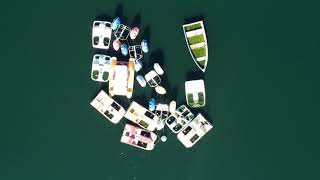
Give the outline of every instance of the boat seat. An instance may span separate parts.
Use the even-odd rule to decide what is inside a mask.
[[[104,42],[103,42],[105,46],[108,46],[109,44],[110,39],[108,37],[104,37]]]
[[[203,29],[197,29],[195,30],[194,30],[186,32],[186,36],[189,37],[193,37],[194,36],[203,34],[204,30],[203,32]]]
[[[198,95],[199,98],[198,103],[201,105],[205,104],[204,103],[204,93],[203,92],[199,92]]]
[[[97,36],[95,36],[93,40],[94,41],[94,45],[98,45],[99,41],[99,37]]]
[[[107,80],[109,79],[109,73],[106,71],[104,71],[102,77],[102,79],[106,81]]]
[[[191,94],[187,94],[188,102],[190,106],[193,106],[194,104],[193,94],[189,93]]]

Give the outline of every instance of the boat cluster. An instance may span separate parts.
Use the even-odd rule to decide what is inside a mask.
[[[92,31],[92,46],[106,52],[93,55],[91,75],[92,80],[100,82],[108,82],[108,94],[105,90],[101,90],[91,102],[90,104],[105,117],[109,121],[115,124],[119,123],[124,117],[132,122],[124,125],[124,129],[120,141],[127,144],[147,150],[153,150],[158,141],[157,131],[163,130],[166,125],[177,136],[178,140],[187,148],[191,147],[209,131],[213,127],[207,119],[200,113],[196,115],[185,105],[177,106],[174,100],[169,103],[157,103],[157,99],[168,92],[161,84],[161,76],[165,73],[159,63],[154,63],[153,68],[143,75],[140,74],[135,76],[143,67],[142,58],[144,53],[148,53],[149,49],[147,40],[143,40],[137,45],[131,45],[135,40],[139,33],[139,28],[135,27],[131,28],[121,23],[120,17],[115,17],[112,22],[104,21],[94,21]],[[158,97],[149,99],[149,107],[145,107],[135,101],[131,101],[130,106],[126,109],[115,100],[112,96],[125,96],[130,99],[133,93],[133,87],[135,78],[142,88],[148,86],[155,89]],[[205,106],[205,88],[203,79],[185,81],[186,102],[189,107],[196,108]],[[126,60],[120,62],[116,56],[111,57],[112,51],[116,52],[120,50],[122,55]],[[164,136],[159,137],[161,141],[166,141],[168,137]],[[110,46],[112,40],[112,50]]]

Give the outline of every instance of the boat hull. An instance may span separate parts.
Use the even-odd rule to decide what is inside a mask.
[[[208,60],[208,47],[206,34],[203,21],[200,21],[192,23],[183,25],[183,30],[186,42],[189,52],[191,55],[195,63],[202,72],[205,72],[207,66]],[[193,30],[192,27],[196,27],[196,26],[199,26]],[[195,37],[199,35],[199,38]],[[191,31],[190,29],[191,26]],[[196,44],[191,44],[194,43]]]

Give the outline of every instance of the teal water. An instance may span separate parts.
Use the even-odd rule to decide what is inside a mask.
[[[1,2],[0,10],[1,28],[1,94],[1,122],[0,179],[6,180],[31,179],[35,180],[52,179],[136,180],[159,179],[173,180],[250,179],[254,180],[287,179],[318,179],[319,155],[318,130],[319,124],[319,39],[320,26],[319,21],[318,2],[297,1],[207,0],[189,1],[104,1],[100,0],[84,1],[35,1],[9,1]],[[190,56],[186,46],[181,26],[186,18],[203,15],[209,43],[209,63],[205,75],[207,98],[207,105],[203,110],[216,127],[192,149],[185,149],[172,135],[166,143],[158,144],[154,151],[147,152],[119,143],[122,127],[109,123],[88,104],[102,86],[90,79],[91,62],[94,51],[91,46],[91,31],[92,21],[99,15],[114,16],[120,6],[125,17],[126,23],[130,25],[135,17],[140,17],[142,31],[149,29],[151,53],[145,58],[145,62],[152,61],[151,54],[164,61],[164,68],[172,90],[180,104],[184,103],[184,82],[198,71]],[[143,89],[136,83],[134,89],[136,98],[141,94],[145,94],[147,99],[150,95],[150,89]]]

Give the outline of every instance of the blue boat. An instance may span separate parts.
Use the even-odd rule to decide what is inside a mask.
[[[141,44],[142,50],[145,54],[146,53],[148,52],[148,44],[146,40],[142,40]]]
[[[136,59],[134,68],[136,72],[140,71],[142,69],[143,65],[143,64],[140,58],[139,60],[137,60]]]
[[[138,75],[137,74],[136,79],[141,86],[141,87],[145,87],[146,85],[146,81],[142,75]]]
[[[153,98],[152,97],[149,101],[149,111],[154,111],[156,107],[156,100]]]
[[[121,44],[121,53],[125,56],[129,55],[128,54],[128,45],[126,44]]]
[[[111,30],[115,30],[120,26],[121,22],[121,21],[119,17],[117,17],[113,19],[112,26],[111,28],[113,29]]]

